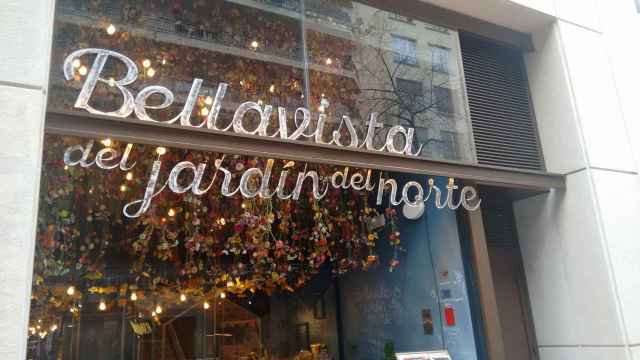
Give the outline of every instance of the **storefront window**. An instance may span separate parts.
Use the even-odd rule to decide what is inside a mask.
[[[372,113],[378,114],[377,121],[385,126],[374,129],[372,148],[383,149],[389,129],[397,125],[413,129],[412,142],[402,153],[426,158],[474,162],[469,116],[466,110],[462,81],[457,32],[352,1],[337,0],[199,1],[195,0],[179,1],[142,0],[134,1],[104,0],[93,1],[61,0],[57,4],[49,111],[71,111],[86,115],[88,106],[102,113],[114,114],[125,102],[119,84],[129,69],[122,61],[110,56],[99,75],[102,79],[88,95],[86,104],[78,106],[78,98],[96,63],[95,51],[73,58],[68,80],[62,74],[63,61],[76,50],[91,48],[112,50],[132,60],[139,74],[123,85],[134,97],[146,86],[164,86],[176,97],[165,104],[160,93],[149,95],[146,113],[152,121],[169,122],[180,114],[186,116],[190,124],[200,124],[215,113],[219,128],[235,131],[229,125],[239,104],[247,101],[256,102],[260,107],[273,106],[268,115],[267,133],[274,134],[284,125],[279,119],[281,107],[289,135],[301,122],[295,118],[297,108],[309,108],[311,121],[305,132],[294,139],[327,143],[336,140],[343,144],[364,147]],[[445,132],[454,132],[457,138],[455,151],[441,151],[446,140],[439,135]],[[404,86],[407,81],[420,83],[420,93],[407,98]],[[221,99],[219,116],[214,106],[220,82],[229,85]],[[249,131],[258,127],[259,117],[255,111],[245,115]],[[404,149],[407,139],[400,136],[393,140],[396,149]],[[140,118],[138,111],[131,110],[116,115]],[[353,123],[355,135],[342,119],[347,115]],[[321,116],[325,117],[325,124],[314,137]],[[194,88],[194,79],[202,79],[202,84]],[[190,90],[195,90],[193,101],[189,102]]]
[[[455,180],[307,162],[218,153],[166,146],[158,136],[141,144],[49,134],[45,136],[29,331],[28,359],[90,359],[179,360],[192,359],[393,359],[396,353],[440,351],[456,359],[476,359],[457,213],[479,205],[466,203],[478,198]],[[57,0],[48,111],[72,116],[128,118],[160,123],[236,132],[435,159],[473,162],[470,129],[462,85],[457,32],[352,1],[334,0],[230,0],[226,1],[102,0]]]
[[[476,359],[455,210],[437,209],[434,200],[426,203],[425,216],[407,218],[403,207],[390,205],[390,192],[377,199],[377,191],[355,190],[349,186],[329,187],[323,199],[315,199],[338,170],[350,183],[355,176],[378,186],[379,178],[395,178],[401,190],[409,180],[446,189],[448,179],[385,173],[315,164],[125,143],[110,139],[87,139],[49,135],[45,138],[30,318],[29,359],[384,359],[397,352],[448,350],[454,359]],[[275,193],[278,188],[285,196],[247,198],[247,193],[262,191]],[[319,185],[315,190],[313,176],[303,180],[295,196],[300,172],[317,173]],[[245,172],[254,172],[242,186]]]

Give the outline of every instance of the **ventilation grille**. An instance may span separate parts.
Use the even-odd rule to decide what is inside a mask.
[[[466,86],[478,162],[482,164],[525,169],[542,170],[544,166],[540,153],[535,123],[532,114],[528,88],[522,55],[519,51],[468,34],[462,33],[460,35]]]

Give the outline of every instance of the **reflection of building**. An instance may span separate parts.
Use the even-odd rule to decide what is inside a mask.
[[[464,154],[470,154],[469,127],[468,113],[464,105],[463,91],[456,32],[404,17],[397,14],[381,11],[364,5],[354,4],[354,12],[355,22],[362,37],[360,54],[356,55],[360,88],[368,89],[361,94],[361,106],[365,108],[364,112],[377,111],[385,113],[385,121],[390,125],[399,124],[416,128],[418,141],[424,144],[423,154],[428,157],[437,158],[469,160]]]
[[[371,112],[382,112],[381,120],[388,126],[398,124],[416,128],[416,142],[425,144],[421,156],[469,161],[470,152],[468,115],[463,102],[455,32],[418,21],[408,21],[394,13],[384,12],[362,4],[347,2],[330,6],[312,1],[305,2],[305,21],[301,21],[300,4],[296,2],[269,2],[235,1],[211,5],[203,4],[191,11],[160,9],[148,11],[143,4],[118,6],[115,2],[107,2],[99,9],[69,1],[61,3],[58,20],[82,28],[71,32],[95,32],[107,38],[96,19],[100,13],[121,21],[131,21],[129,13],[136,13],[130,33],[144,43],[139,45],[151,50],[147,58],[160,57],[159,71],[145,80],[151,82],[172,83],[174,89],[184,89],[177,94],[178,101],[185,98],[192,76],[204,78],[203,97],[212,96],[219,81],[229,82],[231,86],[225,109],[234,109],[239,102],[258,99],[274,106],[284,106],[292,110],[301,105],[326,113],[335,124],[344,113],[358,122],[362,139],[365,132],[367,118]],[[233,59],[247,59],[246,66],[231,66],[212,73],[205,62],[202,69],[181,77],[166,69],[168,62],[174,70],[181,62],[204,57],[211,58],[210,64],[237,64]],[[194,54],[184,59],[185,51],[171,51],[171,47],[184,49]],[[124,53],[141,53],[135,48],[121,48]],[[270,19],[254,24],[249,19],[256,17]],[[290,73],[285,81],[272,75]],[[239,27],[234,17],[248,23]],[[303,59],[303,47],[308,50],[308,60]],[[378,147],[384,142],[384,131],[381,132]],[[163,48],[168,55],[159,55],[157,51]],[[200,16],[209,12],[214,18]],[[258,66],[265,68],[262,72],[256,72]],[[250,25],[254,31],[244,31]],[[305,66],[310,74],[305,78]],[[113,21],[114,26],[120,26],[120,22]],[[385,65],[392,73],[384,71]],[[182,77],[183,83],[175,83]],[[98,95],[102,101],[106,95]],[[116,96],[107,101],[116,101]]]

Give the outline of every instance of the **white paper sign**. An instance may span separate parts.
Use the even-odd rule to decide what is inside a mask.
[[[443,350],[441,351],[428,351],[424,352],[402,353],[396,353],[396,358],[399,360],[452,360],[447,350]]]

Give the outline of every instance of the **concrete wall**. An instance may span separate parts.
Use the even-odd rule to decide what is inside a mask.
[[[0,359],[26,359],[26,340],[35,231],[44,120],[53,13],[53,0],[5,0],[0,7],[0,84],[0,185],[0,232],[2,236],[2,246],[0,266]]]
[[[515,210],[541,357],[545,360],[566,359],[632,359],[640,343],[640,247],[634,227],[640,214],[640,178],[637,173],[638,129],[634,89],[638,83],[637,63],[639,59],[634,34],[638,34],[640,18],[637,14],[633,1],[580,1],[558,0],[555,5],[556,22],[534,31],[536,51],[526,56],[534,104],[541,135],[545,158],[550,171],[567,174],[567,190],[516,202]],[[537,1],[519,1],[524,5],[536,6]]]

